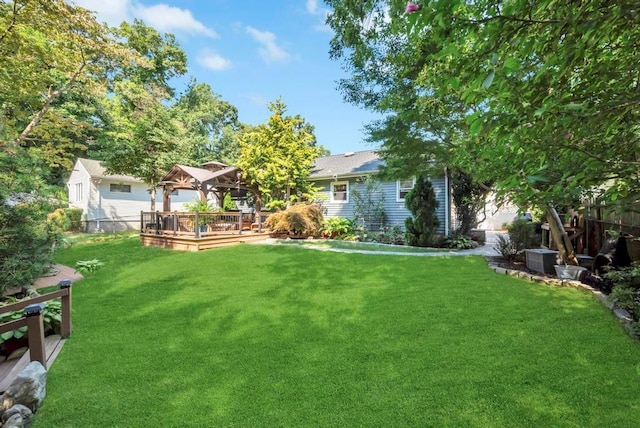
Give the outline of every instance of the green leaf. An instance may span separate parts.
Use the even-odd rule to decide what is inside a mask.
[[[482,88],[484,89],[488,89],[491,85],[493,82],[495,76],[495,72],[493,70],[489,72],[489,73],[485,79],[482,84]]]
[[[520,68],[520,61],[514,58],[507,58],[504,62],[503,66],[503,70],[506,74],[510,74],[519,70]]]

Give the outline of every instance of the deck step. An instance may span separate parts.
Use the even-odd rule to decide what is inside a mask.
[[[29,350],[20,358],[18,358],[0,363],[0,394],[4,393],[13,381],[27,366],[31,362]],[[66,341],[67,340],[58,335],[53,335],[45,337],[46,361],[48,370],[52,365]]]

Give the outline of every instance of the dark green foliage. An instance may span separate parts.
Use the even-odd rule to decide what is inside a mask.
[[[433,188],[430,181],[421,176],[417,178],[415,186],[407,195],[405,199],[405,206],[413,213],[413,218],[407,218],[405,221],[407,245],[425,247],[432,244],[433,235],[439,223],[436,213],[438,205]]]
[[[52,253],[59,236],[58,233],[48,228],[44,219],[42,208],[39,203],[20,203],[16,205],[9,205],[4,201],[0,200],[0,295],[10,288],[27,286],[41,275],[52,261]]]
[[[535,231],[535,225],[531,222],[519,219],[511,223],[507,228],[510,240],[513,244],[516,251],[519,252],[528,249],[540,247],[541,239],[539,235]]]
[[[475,248],[479,245],[477,243],[467,236],[461,235],[451,237],[444,240],[444,246],[448,248],[461,249],[470,249]]]
[[[478,216],[485,206],[487,194],[490,192],[490,186],[474,181],[473,176],[465,172],[458,168],[451,170],[450,176],[451,190],[452,198],[456,208],[456,214],[459,225],[458,233],[462,235],[466,235],[470,234],[472,228],[476,227],[478,222]]]
[[[608,271],[603,277],[612,282],[612,291],[608,299],[614,302],[617,307],[624,309],[631,313],[634,320],[634,329],[636,334],[640,334],[640,263],[636,262],[631,265],[633,266]]]
[[[528,221],[519,219],[507,226],[509,238],[499,235],[497,239],[498,241],[496,250],[504,257],[510,260],[519,259],[523,259],[523,252],[525,249],[540,248],[540,237],[535,231],[535,225]]]

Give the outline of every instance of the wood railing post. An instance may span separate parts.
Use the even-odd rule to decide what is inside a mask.
[[[195,211],[195,221],[194,219],[195,236],[196,238],[200,238],[200,232],[199,219],[199,215],[198,211]]]
[[[72,303],[72,291],[71,289],[72,281],[68,279],[62,279],[58,284],[61,290],[66,288],[69,293],[61,297],[61,337],[67,338],[71,335],[72,331],[72,321],[71,317]]]
[[[46,360],[46,352],[44,338],[43,316],[42,312],[44,308],[44,303],[39,303],[25,307],[23,313],[27,320],[28,336],[28,343],[31,361],[38,361],[47,369]]]

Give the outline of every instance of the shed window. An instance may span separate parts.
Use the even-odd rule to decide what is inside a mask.
[[[76,183],[74,186],[74,191],[73,200],[76,202],[82,202],[83,198],[83,188],[82,183]]]
[[[110,192],[115,193],[131,193],[131,185],[110,183]]]
[[[331,202],[347,203],[349,199],[349,187],[348,182],[335,182],[331,184]]]
[[[400,202],[405,200],[406,196],[410,190],[414,187],[415,181],[414,179],[408,179],[406,180],[398,180],[397,183],[397,201]]]

